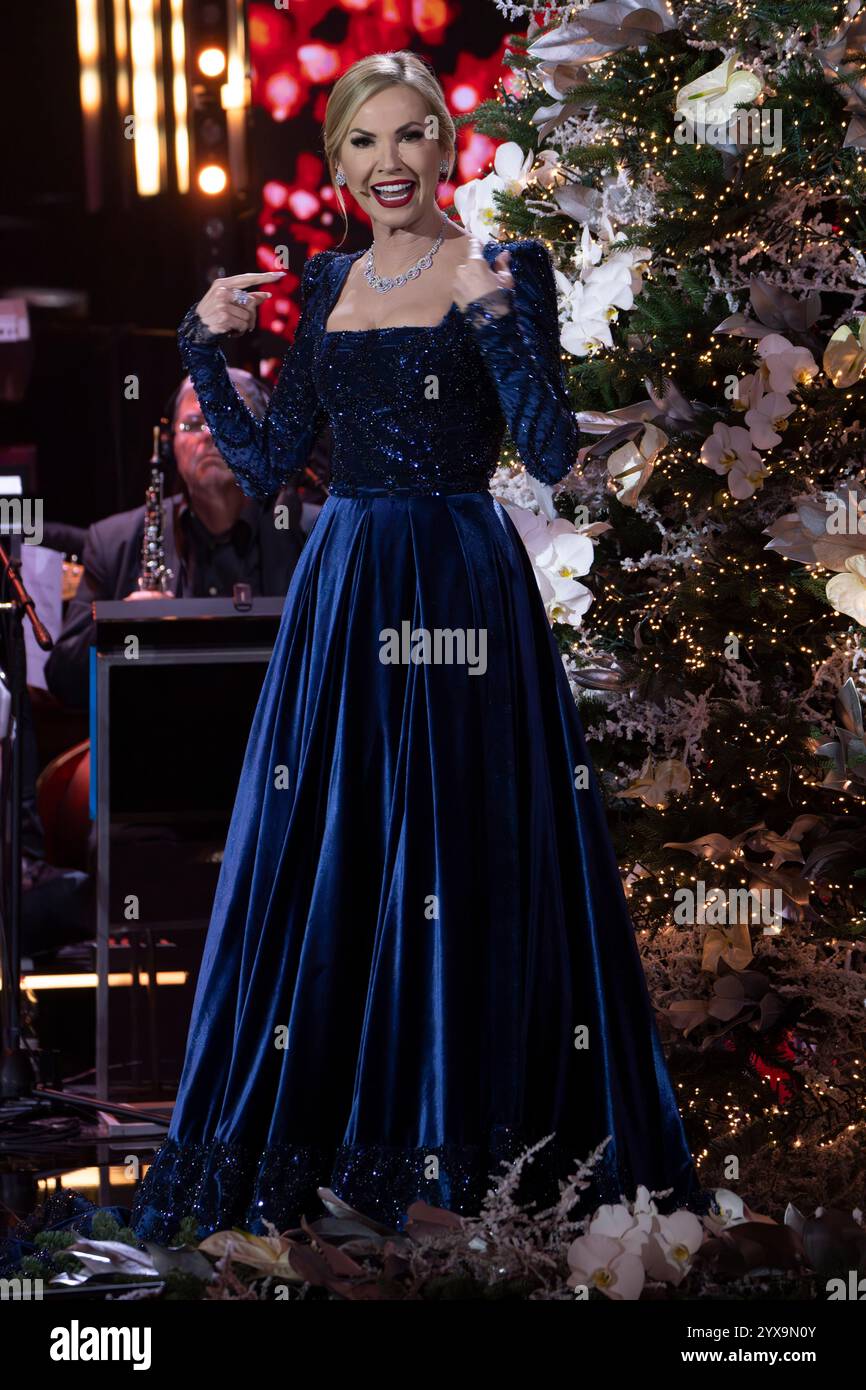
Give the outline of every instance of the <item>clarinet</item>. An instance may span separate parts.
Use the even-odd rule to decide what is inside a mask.
[[[165,592],[171,588],[172,572],[165,563],[163,492],[163,474],[160,467],[160,426],[155,426],[154,431],[154,451],[150,461],[150,478],[146,489],[144,523],[140,571],[138,579],[138,590],[149,592]]]

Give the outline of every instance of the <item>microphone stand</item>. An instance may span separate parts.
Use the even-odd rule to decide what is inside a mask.
[[[21,932],[21,826],[22,780],[21,708],[26,678],[26,660],[23,627],[25,614],[30,623],[37,643],[44,650],[51,650],[53,642],[20,578],[18,567],[0,541],[0,591],[6,595],[0,602],[0,613],[4,615],[6,680],[10,696],[9,726],[4,741],[3,799],[4,803],[3,856],[8,855],[4,876],[8,889],[2,910],[4,947],[2,1000],[3,1050],[0,1060],[0,1102],[18,1099],[32,1092],[35,1075],[31,1059],[21,1045],[20,996]]]
[[[4,891],[0,921],[2,928],[2,989],[0,993],[0,1019],[2,1023],[2,1055],[0,1059],[0,1119],[4,1119],[4,1110],[20,1118],[23,1111],[44,1110],[91,1114],[101,1111],[166,1128],[165,1115],[95,1098],[34,1085],[39,1079],[31,1057],[21,1043],[20,992],[21,953],[21,833],[22,781],[21,708],[26,682],[26,656],[23,629],[24,617],[30,622],[36,642],[44,650],[51,650],[54,644],[21,580],[18,567],[0,541],[0,617],[4,618],[6,681],[10,696],[9,728],[3,739],[4,764],[0,797],[4,812],[2,846]]]

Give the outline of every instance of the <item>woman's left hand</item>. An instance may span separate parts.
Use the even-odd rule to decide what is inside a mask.
[[[472,236],[468,260],[458,266],[455,277],[454,301],[462,312],[470,303],[496,290],[513,288],[513,279],[510,269],[510,255],[507,250],[500,253],[491,267],[484,257],[479,240]]]

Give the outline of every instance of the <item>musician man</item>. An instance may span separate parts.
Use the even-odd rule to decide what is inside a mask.
[[[249,584],[254,596],[284,596],[306,536],[325,497],[321,456],[314,456],[303,483],[283,490],[268,500],[251,499],[244,494],[213,442],[191,381],[185,377],[166,410],[168,437],[167,462],[176,462],[180,491],[166,500],[165,561],[173,575],[170,594],[143,593],[138,589],[144,522],[144,505],[93,523],[88,529],[82,557],[83,571],[77,592],[70,603],[59,638],[47,661],[45,675],[49,690],[65,705],[83,709],[88,702],[89,650],[96,637],[90,604],[96,599],[119,599],[230,596],[237,581]],[[252,413],[261,420],[267,408],[269,388],[242,368],[229,367],[229,376]]]

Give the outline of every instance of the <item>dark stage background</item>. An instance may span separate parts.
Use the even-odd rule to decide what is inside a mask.
[[[3,296],[27,295],[33,343],[14,350],[1,343],[3,395],[0,405],[0,462],[8,462],[10,446],[34,462],[34,493],[44,499],[46,520],[82,524],[142,502],[153,426],[181,374],[174,333],[181,316],[207,287],[202,250],[203,224],[215,215],[226,227],[225,274],[273,265],[273,246],[288,245],[290,270],[280,296],[264,305],[258,337],[232,349],[230,361],[272,373],[296,324],[299,274],[307,254],[338,244],[343,228],[325,173],[319,131],[328,89],[337,76],[360,55],[406,47],[427,57],[441,76],[451,111],[458,116],[492,93],[502,76],[501,57],[509,25],[487,0],[292,0],[286,10],[253,0],[247,8],[252,104],[247,117],[248,187],[212,199],[193,188],[139,197],[131,175],[131,143],[123,138],[121,110],[103,112],[99,206],[88,205],[74,0],[42,0],[37,4],[4,4],[0,68],[5,136],[0,153],[0,284]],[[488,165],[494,147],[470,128],[460,134],[458,181],[473,177]],[[227,12],[229,0],[186,0],[188,70],[192,78],[197,48],[193,21]],[[350,205],[347,251],[368,244],[368,233]],[[127,399],[124,388],[130,377],[139,381],[139,399]],[[109,20],[114,0],[101,0]],[[106,84],[114,81],[109,51]]]

